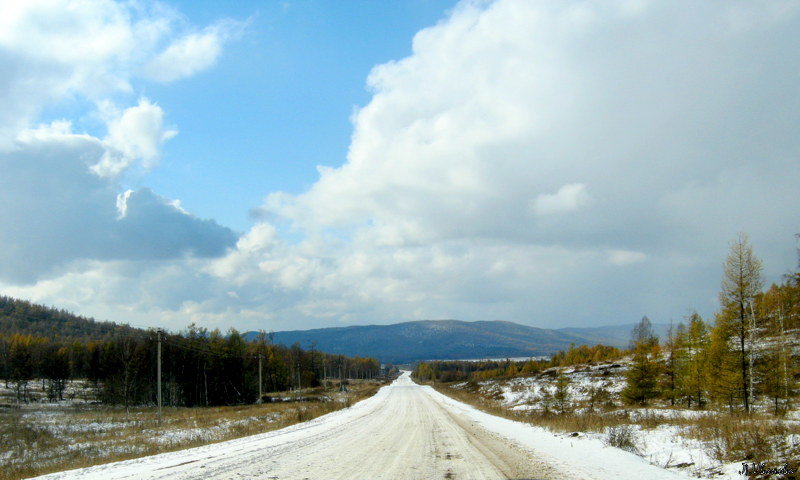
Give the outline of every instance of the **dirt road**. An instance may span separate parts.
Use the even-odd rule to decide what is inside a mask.
[[[405,374],[398,381],[350,409],[278,431],[209,446],[51,475],[45,478],[148,479],[249,479],[448,479],[564,478],[533,458],[532,454],[454,415],[428,393],[429,388],[416,385]]]
[[[668,480],[687,477],[648,464],[644,459],[594,441],[557,436],[540,428],[486,414],[440,394],[430,387],[415,385],[406,373],[390,386],[384,387],[375,395],[349,408],[280,430],[206,446],[83,469],[52,474],[41,478],[110,480],[115,479],[295,479],[356,480],[397,479],[409,480],[456,479],[641,479]]]

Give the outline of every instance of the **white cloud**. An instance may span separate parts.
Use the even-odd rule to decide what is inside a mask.
[[[128,201],[133,193],[133,190],[126,190],[126,191],[117,195],[116,204],[118,212],[118,219],[122,219],[127,215]]]
[[[533,311],[539,324],[634,320],[644,314],[679,317],[689,306],[710,313],[727,240],[745,225],[758,226],[762,251],[775,276],[794,263],[790,226],[798,222],[792,186],[800,181],[794,162],[800,152],[800,142],[787,126],[800,124],[800,97],[789,79],[799,80],[800,56],[792,46],[799,41],[798,2],[785,3],[777,16],[772,7],[744,2],[707,3],[606,1],[534,3],[520,0],[502,0],[488,3],[462,2],[448,19],[415,35],[412,56],[375,67],[368,80],[374,98],[353,116],[354,131],[346,163],[338,168],[319,167],[319,181],[303,194],[270,193],[260,210],[290,222],[310,238],[337,239],[300,254],[290,246],[265,258],[266,279],[285,271],[292,281],[272,280],[317,300],[326,314],[339,308],[326,295],[345,298],[339,314],[353,318],[397,320],[401,316],[530,319]],[[748,190],[731,173],[742,169],[754,176],[784,176],[784,182],[754,181]],[[746,29],[732,21],[743,8],[753,14]],[[767,221],[753,222],[754,209],[772,209]],[[738,204],[751,206],[732,210],[725,207]],[[612,269],[635,264],[637,269]]]
[[[177,12],[161,4],[102,0],[34,0],[0,3],[0,129],[0,168],[3,186],[0,190],[0,222],[15,227],[0,230],[0,280],[15,283],[51,282],[45,291],[57,291],[53,284],[59,278],[70,283],[83,269],[112,273],[115,269],[98,267],[98,262],[148,262],[218,256],[235,243],[236,234],[212,221],[199,219],[182,209],[178,200],[164,198],[145,188],[125,189],[117,182],[124,171],[135,164],[150,170],[158,161],[162,143],[178,133],[164,124],[164,112],[158,105],[143,97],[129,109],[115,106],[134,91],[135,76],[169,44],[193,30]],[[67,119],[33,126],[43,108],[58,104],[66,99],[82,118],[100,119],[106,126],[106,136],[73,131],[73,122]],[[223,20],[205,30],[210,34],[226,35],[242,24]],[[95,288],[115,282],[106,276]],[[87,294],[84,288],[75,295]],[[213,54],[219,56],[219,44]]]
[[[163,5],[105,0],[28,0],[21,2],[0,2],[0,106],[0,149],[10,149],[19,131],[28,128],[45,106],[69,98],[85,99],[100,103],[112,95],[133,92],[132,82],[145,66],[152,63],[168,44],[198,45],[192,51],[205,52],[213,50],[213,57],[218,58],[222,40],[230,38],[245,25],[231,20],[221,21],[207,28],[197,41],[192,41],[194,33],[183,33],[188,28],[178,13]],[[209,66],[198,59],[192,61],[176,59],[172,68],[189,65],[180,76],[184,77]],[[202,48],[210,42],[214,43],[215,37],[218,43],[209,50]]]
[[[112,106],[106,103],[101,108],[109,118],[107,122],[108,134],[104,141],[107,151],[98,163],[92,166],[92,171],[102,177],[113,177],[117,176],[138,160],[146,170],[155,166],[160,154],[160,147],[163,142],[177,135],[177,130],[164,128],[163,121],[163,111],[158,105],[151,103],[147,98],[141,98],[137,106],[128,108],[120,113]]]
[[[648,257],[644,253],[636,251],[620,250],[610,250],[607,252],[608,256],[609,262],[615,265],[622,266],[628,265],[644,261]]]
[[[584,184],[577,183],[564,185],[554,194],[542,194],[538,195],[531,205],[533,211],[538,215],[548,215],[575,211],[590,204],[591,198]]]
[[[145,188],[119,193],[121,189],[115,180],[93,174],[94,167],[112,151],[117,152],[114,141],[126,141],[131,153],[139,156],[148,155],[148,135],[163,136],[160,128],[139,130],[140,124],[136,119],[128,124],[124,118],[132,112],[135,118],[141,105],[125,111],[119,124],[122,131],[111,135],[111,140],[102,140],[87,134],[73,134],[69,122],[61,121],[20,132],[11,152],[0,154],[0,169],[3,173],[3,186],[0,190],[0,223],[12,227],[0,229],[0,280],[22,283],[33,282],[42,278],[69,274],[69,266],[83,260],[164,260],[187,256],[205,257],[221,255],[235,243],[235,233],[211,221],[199,219],[187,213],[173,200],[166,199]],[[145,110],[160,117],[160,109],[153,113],[154,105],[144,104]]]
[[[412,56],[375,67],[367,79],[374,97],[352,117],[354,130],[346,163],[336,168],[319,168],[319,180],[300,196],[273,191],[259,209],[272,223],[260,222],[234,243],[232,233],[190,217],[150,191],[137,191],[124,197],[125,241],[110,252],[89,244],[106,256],[92,259],[76,246],[88,239],[67,237],[56,254],[35,244],[40,235],[81,222],[85,232],[102,231],[95,218],[118,220],[117,195],[121,192],[108,179],[86,174],[86,160],[95,165],[112,140],[72,134],[64,123],[29,133],[29,139],[59,137],[59,155],[40,155],[38,167],[57,173],[62,203],[45,194],[4,225],[40,216],[50,224],[28,237],[3,242],[5,279],[25,271],[17,258],[35,259],[36,269],[53,273],[10,291],[58,305],[71,300],[92,312],[124,312],[130,318],[156,318],[176,328],[198,319],[217,325],[231,322],[251,328],[300,328],[341,323],[387,322],[422,318],[505,319],[544,326],[629,322],[645,314],[658,321],[681,317],[688,307],[711,313],[727,242],[742,230],[749,231],[772,279],[796,263],[792,234],[800,219],[795,203],[800,142],[794,127],[800,123],[800,67],[798,2],[786,2],[778,15],[772,6],[748,2],[634,1],[540,2],[500,0],[493,2],[463,2],[444,21],[415,35]],[[142,159],[163,140],[161,125],[141,137],[122,135],[116,147]],[[163,238],[193,238],[203,231],[205,241],[163,244],[142,234],[154,226],[175,225]],[[204,64],[203,49],[185,45],[177,75]],[[81,202],[88,202],[103,213],[86,217]],[[27,191],[47,191],[37,183]]]
[[[188,34],[176,40],[144,66],[144,72],[147,77],[160,82],[170,82],[193,75],[209,68],[214,65],[222,50],[223,43],[240,35],[243,25],[237,22],[225,21],[207,28],[203,32]]]

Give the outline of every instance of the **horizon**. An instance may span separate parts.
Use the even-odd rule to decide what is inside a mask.
[[[422,0],[333,6],[323,1],[225,4],[211,1],[87,1],[78,5],[34,0],[0,5],[0,47],[7,53],[0,90],[0,223],[0,294],[119,323],[179,330],[193,323],[206,328],[279,331],[402,323],[421,318],[498,319],[536,328],[586,328],[633,324],[646,315],[654,324],[679,323],[695,310],[708,322],[717,310],[723,263],[730,243],[745,232],[762,262],[767,287],[797,267],[798,210],[794,201],[800,178],[800,140],[794,133],[800,122],[800,1],[755,5],[745,1],[697,3],[684,0],[559,2]]]
[[[627,327],[636,326],[638,322],[599,325],[584,327],[567,326],[547,328],[524,324],[507,320],[498,319],[486,320],[462,320],[451,318],[445,319],[428,319],[406,320],[381,324],[372,323],[341,325],[290,330],[266,330],[262,329],[248,330],[238,330],[232,325],[226,327],[217,327],[221,333],[232,328],[244,336],[263,331],[269,333],[303,332],[315,330],[345,329],[349,328],[394,326],[409,323],[436,322],[452,322],[467,323],[496,322],[509,323],[520,326],[550,330],[562,330],[573,329],[577,330],[611,328],[616,327]],[[110,319],[100,319],[63,309],[53,305],[36,304],[46,308],[58,310],[64,310],[68,313],[91,321],[109,323],[140,329],[160,328],[166,332],[173,334],[179,334],[193,324],[189,324],[173,329],[121,322]],[[673,324],[662,322],[650,322],[653,327],[665,327]],[[24,299],[19,300],[28,301]]]

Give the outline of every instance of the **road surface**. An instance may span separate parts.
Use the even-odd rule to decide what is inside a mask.
[[[79,478],[84,479],[326,479],[356,480],[367,479],[454,479],[458,480],[477,479],[646,478],[663,478],[659,475],[641,475],[637,456],[632,464],[637,468],[620,470],[620,462],[611,456],[610,464],[618,470],[610,471],[577,468],[558,458],[558,452],[569,449],[571,442],[563,448],[550,443],[557,440],[548,433],[536,432],[539,436],[546,435],[544,444],[554,452],[542,454],[524,444],[529,426],[509,422],[512,435],[515,428],[522,429],[523,441],[508,439],[506,435],[491,432],[483,427],[510,421],[490,416],[447,398],[430,388],[414,384],[406,373],[391,385],[383,388],[375,395],[347,409],[280,430],[212,445],[50,475],[42,478],[55,479]],[[643,463],[655,473],[667,472]],[[573,452],[572,462],[580,458],[582,452]]]

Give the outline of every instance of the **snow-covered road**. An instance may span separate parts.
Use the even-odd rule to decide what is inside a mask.
[[[557,437],[541,429],[486,414],[442,395],[430,388],[414,384],[406,373],[390,386],[384,387],[374,396],[350,408],[280,430],[212,445],[50,475],[40,478],[57,479],[73,478],[92,479],[296,479],[517,479],[581,478],[594,479],[629,478],[638,480],[686,478],[650,465],[634,455],[589,440]]]

